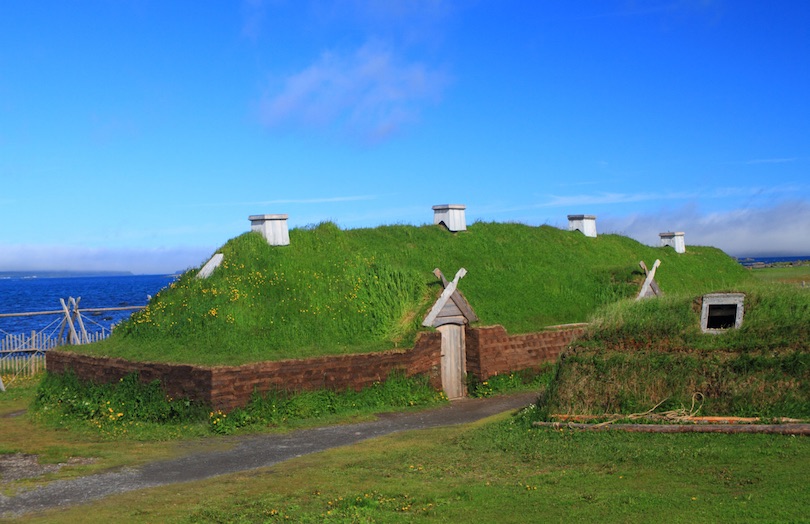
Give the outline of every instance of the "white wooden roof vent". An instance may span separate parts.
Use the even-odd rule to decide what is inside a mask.
[[[597,237],[596,222],[596,215],[568,215],[569,227],[568,226],[569,231],[579,230],[583,234],[588,237]]]
[[[685,253],[685,241],[683,232],[665,232],[659,234],[660,238],[660,244],[662,247],[667,246],[674,248],[677,253]]]
[[[447,229],[452,232],[462,231],[466,231],[465,205],[455,204],[444,204],[431,207],[434,211],[434,224],[444,224]]]
[[[266,214],[264,215],[253,215],[249,217],[251,224],[251,230],[260,232],[271,246],[282,246],[290,244],[288,228],[287,222],[288,214]]]

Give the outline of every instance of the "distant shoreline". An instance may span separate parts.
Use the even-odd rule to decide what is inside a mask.
[[[130,276],[135,276],[133,273],[125,271],[0,271],[0,278],[15,279],[54,278],[93,277]]]
[[[810,265],[810,255],[804,256],[762,257],[736,257],[737,261],[745,267],[751,267],[755,268],[802,265]]]

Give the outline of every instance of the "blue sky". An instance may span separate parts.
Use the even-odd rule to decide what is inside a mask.
[[[434,204],[465,203],[467,221],[511,221],[567,228],[567,214],[595,214],[599,233],[621,233],[655,246],[661,231],[683,231],[688,245],[714,245],[733,255],[810,255],[810,3],[805,1],[689,0],[520,1],[254,0],[239,2],[104,1],[0,2],[0,269],[109,269],[148,273],[170,272],[202,264],[222,243],[250,229],[249,214],[288,213],[290,228],[331,220],[343,228],[432,223]]]

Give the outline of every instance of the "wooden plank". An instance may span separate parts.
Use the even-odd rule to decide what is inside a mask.
[[[74,319],[79,327],[79,338],[80,344],[84,344],[89,342],[87,337],[87,333],[84,325],[82,317],[79,311],[79,302],[81,299],[81,297],[74,299],[71,296],[69,300],[73,303],[73,315]]]
[[[0,318],[25,317],[31,316],[52,315],[59,315],[64,314],[64,310],[56,310],[54,311],[22,312],[20,313],[0,313]],[[80,310],[84,312],[104,312],[113,311],[136,310],[144,309],[147,306],[123,306],[119,307],[95,308],[87,308]]]
[[[437,316],[437,320],[448,317],[463,317],[462,311],[458,308],[453,300],[448,300],[444,305]],[[455,292],[450,298],[455,295]]]
[[[475,314],[466,298],[461,291],[457,289],[455,293],[451,295],[451,299],[459,309],[467,320],[469,323],[476,322],[479,320],[476,314]]]
[[[78,336],[74,328],[70,312],[67,305],[64,300],[60,298],[60,302],[62,306],[65,317],[65,321],[68,328],[69,334],[69,344],[78,344]],[[60,333],[61,336],[61,330]]]
[[[446,288],[449,282],[448,281],[443,274],[439,268],[435,268],[433,271],[434,275],[441,280],[443,287],[445,287]]]
[[[466,268],[460,268],[457,272],[452,282],[447,283],[444,290],[428,314],[423,321],[422,325],[426,327],[436,327],[436,320],[447,303],[457,291],[457,285],[459,280],[467,274]],[[446,281],[438,268],[433,271],[441,278],[443,283]],[[458,308],[457,300],[453,298],[453,302]],[[477,319],[473,312],[473,318]]]
[[[433,306],[431,310],[423,321],[422,325],[428,327],[432,326],[445,304],[456,289],[456,282],[454,281],[449,283],[442,293],[437,301]]]
[[[750,433],[778,434],[787,435],[810,435],[810,424],[737,424],[733,425],[727,424],[697,424],[693,425],[669,424],[605,424],[564,423],[548,422],[534,422],[532,426],[559,429],[571,429],[597,431],[618,431],[656,433],[723,433],[727,434]]]
[[[641,290],[636,298],[638,300],[645,297],[650,296],[651,293],[655,294],[655,292],[651,290],[651,283],[654,281],[655,273],[660,264],[660,260],[657,259],[654,264],[652,269],[648,271],[643,261],[640,262],[640,266],[644,269],[646,273],[646,277],[645,281],[642,286]]]
[[[680,423],[701,424],[747,424],[758,423],[763,420],[759,417],[717,416],[685,416],[679,419]],[[576,414],[551,414],[549,418],[563,421],[582,422],[586,421],[603,420],[606,418],[611,418],[617,420],[628,417],[632,417],[633,415],[612,414],[598,415]],[[779,417],[772,419],[768,419],[773,422],[782,424],[789,423],[803,423],[804,420],[784,417]],[[648,420],[654,420],[655,413],[651,413]]]
[[[224,255],[221,253],[215,253],[212,257],[201,269],[196,276],[196,278],[201,279],[208,278],[221,263],[223,261]]]
[[[0,314],[0,318],[19,317],[33,316],[44,315],[58,315],[63,313],[63,311],[46,311],[34,312],[12,313],[4,313]]]
[[[464,397],[466,393],[466,366],[464,325],[445,325],[437,328],[442,333],[441,346],[441,365],[442,387],[444,392],[448,399],[452,400]]]

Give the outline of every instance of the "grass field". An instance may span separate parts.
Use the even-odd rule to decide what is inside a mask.
[[[810,262],[803,262],[805,263],[788,265],[784,264],[770,267],[750,269],[751,273],[755,278],[765,282],[780,282],[804,286],[810,286]]]
[[[20,519],[24,522],[333,522],[560,522],[564,521],[603,522],[805,522],[810,499],[804,478],[810,461],[810,439],[768,435],[659,435],[608,433],[582,433],[566,430],[532,429],[520,418],[504,415],[473,425],[398,434],[293,460],[270,468],[203,481],[127,493],[87,505]]]

